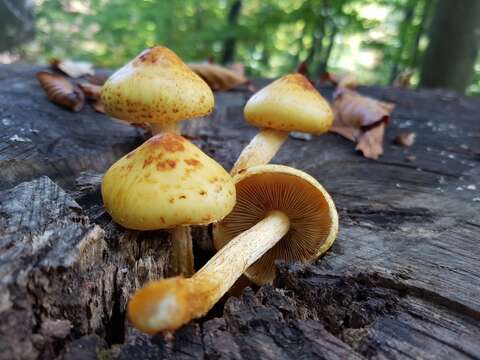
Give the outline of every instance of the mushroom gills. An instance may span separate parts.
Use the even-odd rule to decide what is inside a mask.
[[[195,275],[188,279],[181,277],[155,281],[148,284],[134,295],[129,304],[128,315],[134,326],[147,333],[154,333],[165,330],[175,330],[191,320],[205,315],[228,290],[243,273],[258,285],[271,282],[276,275],[275,258],[287,261],[312,261],[322,254],[334,243],[338,230],[338,216],[333,201],[323,187],[311,176],[301,171],[283,165],[261,165],[249,168],[234,178],[237,197],[237,201],[232,211],[214,227],[214,244],[218,251]],[[176,311],[172,312],[164,311],[166,295],[173,296]],[[170,299],[166,304],[171,304]]]

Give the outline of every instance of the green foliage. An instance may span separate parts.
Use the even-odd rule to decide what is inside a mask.
[[[334,71],[354,71],[363,81],[388,84],[399,74],[409,69],[417,72],[424,51],[428,26],[433,0],[243,0],[240,14],[236,26],[231,27],[228,22],[228,13],[235,0],[37,0],[37,32],[36,53],[31,47],[25,51],[31,60],[45,61],[53,57],[92,61],[97,66],[118,68],[146,47],[156,44],[163,44],[173,49],[186,61],[204,61],[208,59],[218,62],[222,59],[224,43],[228,37],[236,38],[235,60],[244,63],[249,74],[257,76],[275,76],[293,71],[302,61],[307,60],[310,74],[315,76],[327,69]]]

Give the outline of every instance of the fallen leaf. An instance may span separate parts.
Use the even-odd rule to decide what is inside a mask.
[[[45,92],[49,100],[69,109],[76,112],[80,111],[83,107],[85,102],[85,95],[81,89],[73,84],[66,78],[64,76],[42,71],[36,74],[37,78]]]
[[[212,90],[229,90],[239,85],[245,84],[249,85],[250,83],[248,79],[243,75],[224,67],[214,64],[204,63],[199,64],[189,64],[189,68],[206,81]]]
[[[237,62],[235,63],[234,63],[229,66],[230,70],[237,74],[237,75],[241,76],[245,76],[245,67],[243,63]]]
[[[83,91],[87,99],[91,100],[91,105],[94,109],[96,111],[100,113],[105,113],[105,109],[100,97],[101,93],[102,86],[97,85],[89,83],[82,83],[78,85],[80,86],[80,87]]]
[[[148,123],[130,123],[131,126],[143,129],[144,130],[147,132],[151,132],[151,125]]]
[[[357,150],[361,151],[365,157],[372,159],[377,159],[383,152],[383,139],[386,125],[394,108],[393,104],[380,101],[361,95],[357,92],[346,88],[338,88],[334,95],[333,109],[335,118],[334,123],[330,131],[341,135],[354,142],[357,142]]]
[[[383,143],[386,124],[385,122],[380,122],[382,123],[377,124],[368,130],[360,134],[357,143],[356,150],[362,152],[364,157],[377,160],[379,156],[383,154]]]
[[[411,79],[414,73],[410,70],[406,70],[398,75],[395,79],[392,85],[393,87],[400,88],[410,88],[411,86]]]
[[[357,78],[351,74],[345,74],[341,75],[337,74],[333,74],[329,72],[326,72],[321,75],[320,81],[322,82],[336,86],[338,88],[345,88],[353,90],[357,88],[359,85]]]
[[[94,70],[92,64],[87,62],[76,61],[66,60],[53,59],[49,62],[53,70],[59,70],[70,77],[76,78],[87,75],[94,75]]]
[[[97,85],[89,83],[81,83],[79,85],[85,94],[85,96],[89,99],[96,100],[100,98],[100,97],[102,86]]]
[[[416,133],[414,132],[401,132],[395,137],[394,142],[397,145],[404,147],[409,147],[413,145],[415,141],[416,137]]]
[[[92,76],[87,76],[87,79],[89,83],[96,85],[103,86],[103,85],[106,81],[108,78],[108,76],[104,75],[94,75]]]
[[[106,113],[103,102],[102,102],[100,98],[96,100],[90,105],[94,108],[95,112],[96,111],[100,113],[106,114],[104,113]]]

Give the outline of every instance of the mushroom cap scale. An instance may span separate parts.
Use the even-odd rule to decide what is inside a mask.
[[[328,250],[335,240],[338,230],[338,215],[333,202],[326,190],[311,176],[301,171],[283,165],[262,165],[249,168],[234,178],[237,192],[237,202],[231,213],[214,227],[214,243],[216,248],[220,249],[234,237],[247,230],[262,220],[269,211],[276,210],[280,211],[287,215],[290,221],[290,228],[287,234],[271,249],[245,272],[245,275],[258,285],[271,282],[276,274],[275,260],[296,261],[310,261],[316,258]]]
[[[143,122],[156,123],[164,126],[183,120],[207,115],[212,112],[214,104],[213,94],[207,83],[197,75],[172,51],[165,47],[157,46],[145,50],[123,67],[110,76],[102,88],[101,97],[106,113],[112,117],[131,122]]]
[[[235,187],[231,176],[214,160],[206,155],[197,147],[181,136],[169,133],[161,133],[151,138],[139,147],[116,162],[106,173],[102,182],[102,194],[105,207],[115,221],[126,228],[140,230],[151,230],[171,228],[182,225],[198,225],[207,224],[220,220],[230,212],[235,202]]]
[[[263,88],[252,96],[248,101],[244,110],[244,116],[249,123],[260,128],[269,128],[288,132],[293,131],[298,131],[316,134],[327,132],[333,123],[333,113],[329,104],[303,75],[297,73],[284,76]]]

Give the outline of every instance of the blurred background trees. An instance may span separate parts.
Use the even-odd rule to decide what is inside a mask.
[[[355,73],[362,82],[389,85],[400,77],[410,77],[413,85],[420,84],[427,87],[444,87],[471,94],[480,94],[480,63],[478,57],[480,30],[480,0],[201,0],[135,0],[0,0],[0,19],[13,19],[18,33],[16,41],[1,39],[1,51],[7,50],[16,59],[32,62],[44,62],[53,57],[92,61],[96,66],[118,67],[134,56],[142,49],[158,43],[171,47],[186,61],[212,61],[225,64],[236,62],[244,63],[248,75],[272,77],[295,70],[303,61],[314,79],[325,71]],[[31,29],[25,32],[12,10],[12,4],[18,13],[33,19],[31,7],[25,6],[33,2],[35,6],[35,40],[30,40]]]

